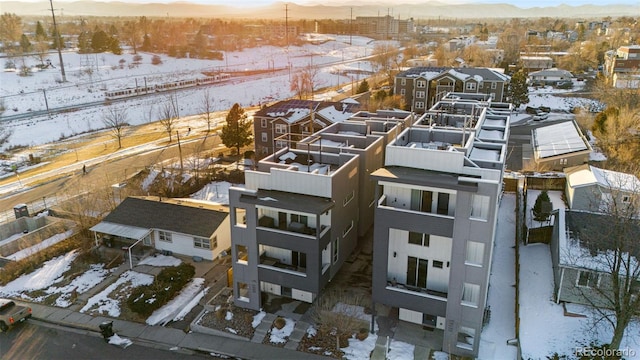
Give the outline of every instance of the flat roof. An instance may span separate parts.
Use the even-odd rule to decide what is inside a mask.
[[[293,193],[280,191],[259,189],[255,194],[242,194],[240,198],[241,202],[253,204],[260,206],[278,208],[319,215],[331,209],[334,205],[333,200],[329,198]]]
[[[534,148],[539,158],[547,158],[587,150],[591,151],[590,147],[582,135],[574,121],[568,121],[560,123],[533,129],[533,136]]]

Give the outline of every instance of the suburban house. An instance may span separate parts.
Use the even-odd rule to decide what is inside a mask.
[[[407,111],[380,110],[374,113],[359,112],[347,121],[336,123],[305,137],[293,134],[281,135],[290,138],[285,147],[259,161],[256,170],[245,171],[245,188],[230,188],[230,195],[234,303],[241,307],[259,310],[271,296],[287,297],[306,302],[313,302],[351,254],[358,242],[358,238],[370,229],[374,216],[376,184],[370,177],[371,173],[383,165],[385,145],[410,125],[413,115]]]
[[[550,246],[553,266],[555,297],[557,302],[567,302],[606,307],[612,304],[604,298],[602,292],[611,291],[611,271],[613,242],[611,237],[612,225],[612,220],[610,215],[582,211],[559,209],[554,212],[554,222]],[[640,272],[639,265],[640,253],[636,247],[628,247],[632,251],[630,261],[625,263],[631,265],[630,274],[635,274],[635,282],[629,285],[640,291]],[[628,239],[637,239],[640,235],[640,223],[633,226],[624,226],[624,233],[619,235]],[[619,275],[624,278],[627,274],[623,263]]]
[[[532,130],[532,141],[534,160],[537,167],[544,170],[555,171],[561,171],[565,168],[584,164],[588,162],[592,148],[589,142],[583,134],[574,120],[571,120],[555,124],[536,128]]]
[[[255,144],[255,151],[256,159],[261,159],[268,155],[288,146],[287,142],[292,139],[281,137],[278,141],[274,139],[285,134],[311,134],[334,123],[344,121],[360,110],[360,104],[348,98],[341,102],[332,102],[309,100],[298,100],[292,99],[278,102],[273,105],[262,108],[253,115],[253,120]]]
[[[551,68],[538,71],[530,72],[528,75],[530,84],[537,84],[554,85],[559,82],[564,81],[572,81],[573,75],[569,71],[556,68]]]
[[[468,67],[462,68],[434,67],[416,67],[401,72],[396,75],[394,83],[394,93],[401,96],[405,101],[407,107],[417,114],[423,114],[446,94],[453,92],[487,95],[494,101],[499,102],[505,101],[507,88],[510,81],[510,77],[496,70],[485,68],[472,68]]]
[[[567,201],[570,209],[575,210],[584,210],[594,212],[607,211],[612,205],[619,209],[628,207],[634,209],[640,213],[640,179],[631,174],[602,169],[589,165],[585,164],[577,166],[564,169],[566,184],[565,192]]]
[[[156,197],[128,197],[99,223],[90,229],[94,233],[96,244],[101,240],[108,246],[121,246],[128,250],[130,257],[132,253],[140,253],[144,247],[207,260],[213,260],[231,247],[230,234],[229,213],[225,207],[205,202],[187,199],[160,199]]]
[[[605,61],[603,69],[604,75],[611,80],[614,87],[623,88],[638,88],[638,84],[640,83],[640,45],[620,46],[617,50],[611,50],[605,53]]]
[[[374,303],[385,305],[397,314],[400,320],[418,324],[442,337],[442,348],[455,355],[476,357],[478,353],[479,339],[484,319],[499,200],[502,186],[509,129],[509,104],[495,104],[494,114],[490,99],[477,100],[478,95],[458,93],[448,95],[386,146],[384,166],[371,174],[378,184],[378,199],[375,210],[372,290]]]

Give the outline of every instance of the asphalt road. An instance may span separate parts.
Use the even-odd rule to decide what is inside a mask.
[[[147,167],[169,159],[179,159],[180,151],[175,140],[171,145],[138,154],[95,163],[87,166],[87,175],[82,175],[82,167],[79,163],[77,169],[72,167],[55,175],[52,179],[42,182],[36,185],[29,184],[29,179],[25,177],[20,181],[25,185],[22,189],[0,196],[0,208],[10,212],[17,203],[47,202],[46,198],[67,198],[71,196],[78,195],[97,186],[109,186],[123,181],[130,176]],[[181,147],[183,159],[198,151],[206,151],[217,149],[215,153],[223,150],[219,136],[209,136],[204,143],[202,138],[197,141],[182,142]]]
[[[83,330],[69,329],[58,326],[44,323],[34,320],[27,320],[27,322],[18,325],[5,333],[0,333],[0,358],[6,360],[21,360],[25,359],[34,360],[44,359],[48,360],[91,359],[149,359],[178,360],[186,357],[195,358],[213,358],[208,354],[201,354],[186,350],[178,350],[162,349],[156,344],[144,346],[134,343],[124,349],[118,346],[106,343],[99,332],[92,333]]]

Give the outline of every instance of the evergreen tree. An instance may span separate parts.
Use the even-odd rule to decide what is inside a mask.
[[[359,85],[356,91],[357,94],[364,93],[369,91],[369,85],[366,79],[364,79]]]
[[[253,140],[251,131],[252,125],[247,115],[237,102],[235,103],[229,112],[226,117],[226,123],[222,128],[220,136],[223,143],[226,147],[232,148],[232,147],[236,148],[238,154],[240,154],[240,148],[251,144]]]
[[[23,53],[27,53],[30,52],[32,45],[28,38],[25,34],[22,34],[20,42],[20,46]]]
[[[528,88],[526,82],[527,78],[525,73],[521,69],[512,76],[511,81],[508,88],[507,94],[510,102],[518,109],[521,105],[529,102],[528,92]]]
[[[110,49],[111,43],[111,39],[103,30],[97,30],[93,35],[91,41],[91,47],[95,53],[99,53],[104,52]]]
[[[148,34],[145,34],[143,38],[142,50],[145,51],[151,51],[152,49],[151,39]]]
[[[47,38],[47,36],[46,32],[43,27],[41,22],[39,20],[36,25],[36,29],[35,33],[36,39],[41,40],[43,40]]]
[[[53,40],[52,47],[52,49],[57,49],[59,45],[62,50],[64,47],[64,43],[60,34],[54,29],[51,32]]]
[[[91,44],[91,36],[88,32],[84,31],[79,34],[78,39],[78,48],[79,53],[89,53],[92,51]]]
[[[547,220],[550,214],[544,212],[542,203],[549,203],[550,199],[546,190],[543,190],[538,196],[535,201],[534,205],[532,209],[534,217],[534,220],[539,221],[543,221]]]

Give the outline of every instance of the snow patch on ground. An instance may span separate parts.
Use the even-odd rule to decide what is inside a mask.
[[[80,311],[82,313],[89,312],[101,314],[105,314],[112,317],[117,317],[121,314],[120,307],[120,299],[115,299],[109,296],[116,290],[120,288],[120,291],[125,292],[139,286],[148,285],[153,284],[154,277],[151,275],[139,273],[131,270],[128,270],[119,277],[115,282],[99,293],[89,299],[87,303]],[[117,294],[112,295],[117,297]]]
[[[147,257],[138,263],[138,265],[147,265],[159,267],[178,266],[183,262],[176,257],[157,254],[156,255]]]
[[[184,318],[194,306],[198,304],[200,300],[205,295],[205,291],[201,290],[204,284],[204,278],[193,278],[180,292],[180,293],[162,307],[154,311],[152,315],[147,318],[146,323],[149,325],[165,325],[171,321],[178,321]]]
[[[62,281],[61,277],[63,273],[70,269],[71,263],[79,253],[76,251],[72,251],[64,255],[57,257],[45,262],[42,267],[31,273],[23,275],[4,286],[0,287],[0,295],[7,297],[22,297],[23,292],[44,289],[57,282]]]
[[[272,327],[270,335],[270,343],[285,343],[293,331],[295,326],[295,320],[288,318],[284,318],[285,322],[285,326],[281,329],[279,329]]]

